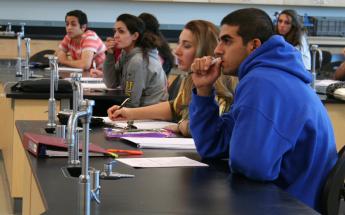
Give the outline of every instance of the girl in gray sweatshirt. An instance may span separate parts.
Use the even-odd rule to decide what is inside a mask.
[[[114,28],[114,39],[107,39],[107,52],[106,59],[103,66],[104,80],[107,87],[112,88],[121,87],[130,98],[129,102],[125,105],[128,107],[134,107],[147,106],[168,100],[167,85],[167,79],[164,71],[161,65],[160,59],[156,48],[160,42],[155,35],[145,31],[145,26],[142,20],[135,16],[128,14],[122,14],[117,19]],[[114,48],[122,49],[121,56],[118,62],[116,62],[113,52]]]

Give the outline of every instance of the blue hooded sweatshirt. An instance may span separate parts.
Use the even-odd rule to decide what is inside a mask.
[[[272,37],[253,52],[241,64],[238,71],[239,83],[236,89],[233,106],[229,112],[219,116],[218,107],[214,99],[214,95],[207,97],[197,96],[194,88],[190,110],[190,127],[192,135],[195,141],[198,153],[204,158],[222,158],[229,157],[229,164],[232,172],[242,174],[251,179],[262,181],[271,181],[295,197],[311,207],[318,210],[318,203],[322,187],[329,172],[336,162],[337,154],[332,126],[326,110],[319,98],[309,85],[311,81],[311,74],[305,70],[300,53],[292,46],[286,42],[283,37],[277,35]]]

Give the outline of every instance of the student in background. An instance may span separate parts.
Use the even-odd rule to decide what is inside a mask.
[[[175,63],[175,60],[171,50],[168,43],[162,34],[159,29],[159,23],[155,16],[151,14],[147,13],[140,13],[139,18],[143,20],[147,29],[145,30],[151,32],[158,37],[160,41],[159,40],[160,43],[157,49],[162,62],[162,66],[167,76],[170,72]]]
[[[340,64],[340,66],[336,69],[334,77],[334,79],[338,80],[345,81],[345,60],[344,62]],[[344,47],[343,51],[344,57],[345,55],[345,49]]]
[[[209,22],[201,20],[194,20],[186,24],[179,37],[179,40],[175,52],[178,64],[178,69],[186,73],[177,78],[181,78],[181,83],[177,97],[173,100],[159,103],[151,106],[136,108],[121,108],[118,106],[109,107],[108,114],[109,118],[113,120],[122,119],[130,120],[137,119],[153,119],[178,122],[178,126],[173,126],[168,128],[176,132],[180,133],[184,136],[190,136],[189,129],[189,118],[188,107],[190,102],[193,85],[190,75],[188,75],[192,63],[195,57],[200,57],[206,55],[212,55],[214,49],[217,43],[219,31],[216,26]],[[216,82],[215,86],[217,97],[216,95],[216,100],[220,107],[219,114],[229,110],[230,105],[232,101],[232,91],[224,83],[225,81],[228,85],[231,82],[222,75]]]
[[[284,10],[279,14],[275,28],[276,33],[283,36],[287,42],[288,42],[299,50],[302,56],[302,59],[306,69],[310,71],[311,69],[311,56],[309,48],[309,45],[307,41],[306,34],[303,29],[302,23],[301,22],[296,11],[288,9],[289,10]]]
[[[88,70],[94,67],[101,71],[105,57],[104,51],[105,53],[106,48],[101,39],[97,35],[94,31],[87,30],[87,25],[88,21],[85,13],[79,10],[74,10],[67,13],[65,17],[66,29],[66,35],[62,41],[59,46],[58,57],[59,63],[71,67],[80,68],[84,70]],[[68,54],[70,55],[70,59],[68,58]]]
[[[122,49],[119,61],[115,63],[115,58],[113,53],[107,53],[103,69],[104,76],[103,79],[107,87],[112,88],[121,87],[130,98],[126,105],[128,107],[138,107],[151,105],[168,100],[167,83],[167,79],[164,71],[161,65],[157,49],[159,41],[156,36],[151,33],[145,31],[145,25],[143,21],[137,17],[129,14],[122,14],[117,19],[114,26],[114,49]]]
[[[255,180],[272,182],[298,199],[313,208],[318,209],[321,190],[325,183],[325,179],[337,160],[337,154],[332,125],[325,108],[318,97],[309,85],[312,79],[311,74],[306,72],[300,55],[295,48],[287,44],[283,37],[274,34],[274,28],[270,18],[264,11],[253,8],[236,10],[222,19],[219,37],[219,42],[213,53],[220,58],[215,64],[211,64],[212,56],[206,56],[195,60],[192,65],[194,89],[190,106],[190,129],[198,151],[202,158],[229,158],[229,164],[232,173],[242,174],[251,179]],[[225,74],[238,76],[239,80],[233,104],[229,112],[219,116],[218,111],[218,106],[214,99],[214,91],[213,86],[221,71]]]

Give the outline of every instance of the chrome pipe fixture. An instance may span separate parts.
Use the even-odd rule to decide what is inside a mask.
[[[6,31],[0,31],[0,36],[7,37],[15,37],[16,35],[14,31],[12,31],[12,23],[8,22],[7,26],[5,30]]]
[[[56,114],[56,102],[54,94],[54,91],[58,89],[58,76],[59,78],[58,71],[58,57],[53,55],[50,55],[48,56],[51,74],[50,72],[50,97],[48,101],[48,120],[47,127],[50,128],[55,128],[56,126],[55,118]]]
[[[316,55],[318,52],[319,56],[319,69],[321,69],[323,58],[322,54],[322,50],[318,48],[318,45],[314,44],[312,44],[310,49],[312,52],[312,70],[311,70],[313,78],[312,81],[311,86],[314,90],[315,88],[315,82],[317,74],[316,67]]]
[[[93,100],[83,100],[80,105],[80,111],[77,112],[77,114],[71,114],[75,117],[72,122],[76,122],[80,118],[83,125],[83,138],[82,167],[82,171],[79,177],[80,199],[79,203],[80,207],[80,214],[84,214],[89,215],[90,213],[91,190],[90,184],[89,165],[89,127],[91,120],[93,107],[95,103]],[[79,151],[79,144],[75,144],[76,151]],[[77,123],[73,125],[75,127]]]
[[[75,72],[70,75],[71,79],[73,94],[73,112],[77,112],[80,104],[83,100],[83,91],[81,82],[82,74],[83,73]]]
[[[22,69],[21,71],[22,64],[21,66],[22,60],[22,49],[21,44],[23,36],[24,35],[20,32],[18,32],[17,35],[17,54],[16,71],[16,76],[19,77],[23,76]]]
[[[31,39],[29,38],[24,38],[26,50],[26,58],[25,63],[24,78],[22,79],[27,80],[33,75],[31,74],[30,73],[30,68],[29,64],[30,54],[30,45]]]
[[[67,129],[68,159],[68,165],[73,167],[74,166],[78,166],[80,165],[79,154],[79,136],[77,128],[78,120],[84,113],[80,110],[83,100],[83,93],[82,86],[80,81],[82,76],[82,74],[78,72],[76,72],[71,74],[71,81],[73,93],[73,109],[72,113],[69,118],[67,125]]]
[[[24,29],[25,23],[20,23],[21,25],[21,32],[18,32],[16,33],[17,37],[17,54],[16,71],[16,76],[19,77],[23,76],[22,69],[22,39],[23,39],[25,34]]]

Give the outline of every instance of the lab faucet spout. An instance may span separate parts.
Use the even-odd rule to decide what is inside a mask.
[[[73,112],[71,116],[69,118],[67,126],[67,135],[68,155],[68,165],[71,166],[78,166],[80,165],[79,154],[79,135],[77,127],[78,123],[78,119],[82,117],[87,115],[87,111],[76,111],[78,112]]]

